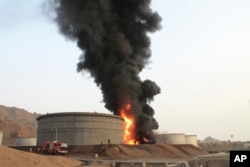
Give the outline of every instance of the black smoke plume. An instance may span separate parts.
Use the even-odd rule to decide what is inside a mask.
[[[139,74],[148,62],[149,58],[151,57],[150,40],[146,33],[150,32],[154,32],[160,28],[160,24],[161,19],[159,15],[151,10],[150,6],[151,0],[55,0],[56,21],[59,26],[60,32],[70,39],[76,41],[78,46],[82,51],[77,67],[77,71],[87,70],[91,75],[98,86],[100,87],[103,94],[103,100],[105,103],[105,107],[116,115],[120,115],[120,111],[126,104],[130,103],[132,108],[129,114],[134,116],[136,121],[135,139],[144,144],[143,138],[147,138],[149,141],[153,141],[152,129],[158,129],[158,124],[154,117],[154,110],[149,104],[155,95],[160,93],[160,89],[155,82],[149,80],[141,81]]]

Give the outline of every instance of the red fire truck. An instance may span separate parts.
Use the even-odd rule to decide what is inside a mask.
[[[62,154],[64,155],[68,153],[68,144],[66,143],[55,141],[47,141],[43,143],[41,147],[41,152],[44,154]]]

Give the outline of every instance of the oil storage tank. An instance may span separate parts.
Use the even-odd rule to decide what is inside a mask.
[[[33,138],[19,137],[20,138],[16,138],[15,142],[15,146],[35,146],[36,144],[37,138]]]
[[[84,145],[107,144],[109,143],[114,144],[118,144],[123,142],[123,120],[121,117],[109,114],[98,113],[78,112],[64,112],[60,113],[54,113],[42,115],[37,118],[38,123],[37,136],[37,145],[41,145],[45,141],[52,141],[56,140],[66,142],[70,145]]]
[[[170,134],[166,134],[165,139],[167,144],[185,144],[185,134],[183,133],[168,133]]]
[[[155,138],[158,144],[167,144],[167,134],[155,134]]]
[[[186,144],[191,144],[195,146],[198,146],[197,142],[197,138],[196,135],[187,135],[186,134],[185,139]]]

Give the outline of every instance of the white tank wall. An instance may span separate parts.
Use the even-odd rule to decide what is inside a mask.
[[[0,131],[0,145],[2,145],[3,135],[3,131]]]
[[[36,144],[37,138],[16,138],[15,142],[15,146],[35,146]]]
[[[166,134],[166,143],[169,144],[185,144],[185,134],[183,133],[172,133],[170,134]]]
[[[197,139],[196,135],[187,135],[186,134],[185,139],[186,144],[191,144],[195,146],[199,146],[197,144]]]

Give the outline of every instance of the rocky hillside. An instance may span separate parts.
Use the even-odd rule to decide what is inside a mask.
[[[221,141],[213,138],[210,136],[208,137],[206,137],[203,141],[203,143],[220,143]]]
[[[15,138],[20,137],[36,137],[37,123],[36,118],[40,115],[35,113],[31,113],[23,109],[18,108],[14,107],[8,107],[1,105],[0,106],[0,131],[3,131],[3,139],[2,144],[5,145],[14,145],[15,143]]]

